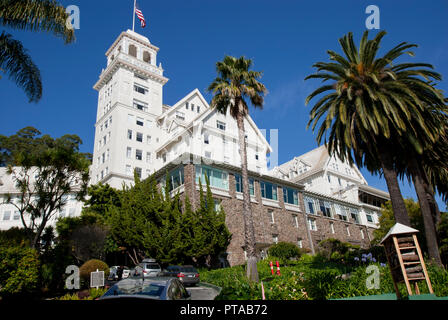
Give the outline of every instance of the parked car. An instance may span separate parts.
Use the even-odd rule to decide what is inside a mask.
[[[169,266],[161,273],[165,276],[177,277],[180,281],[186,285],[193,285],[193,286],[200,282],[200,275],[198,271],[192,266],[190,265],[186,265],[182,266],[172,265],[174,266]]]
[[[120,298],[123,299],[140,299],[163,300],[191,300],[190,294],[179,280],[171,277],[152,277],[150,278],[129,278],[119,281],[114,285],[104,294],[97,300],[108,300]]]
[[[108,279],[111,280],[118,280],[118,268],[121,266],[112,266],[111,268],[110,266],[110,271]],[[126,266],[124,266],[122,275],[122,279],[129,277],[131,270]]]
[[[155,259],[144,259],[138,266],[142,268],[143,270],[143,276],[146,277],[153,277],[158,276],[161,272],[162,270],[160,266],[156,261]]]

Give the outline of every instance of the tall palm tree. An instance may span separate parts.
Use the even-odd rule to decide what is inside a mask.
[[[21,30],[37,32],[38,31],[49,32],[56,36],[64,39],[65,43],[69,43],[74,41],[74,30],[68,21],[69,16],[66,12],[65,8],[56,1],[52,0],[0,0],[0,24],[4,27]],[[0,35],[0,69],[9,75],[9,78],[24,90],[30,102],[37,102],[41,99],[42,93],[42,82],[40,72],[38,68],[32,60],[26,49],[22,45],[20,41],[13,39],[11,35],[3,31]]]
[[[245,235],[245,247],[248,258],[247,267],[247,275],[250,280],[258,281],[257,260],[255,246],[255,236],[254,225],[250,201],[245,132],[244,120],[249,113],[249,109],[246,100],[249,100],[252,105],[257,108],[263,108],[264,96],[267,92],[266,88],[259,80],[263,73],[250,70],[252,64],[252,60],[243,57],[237,58],[230,56],[225,56],[222,62],[216,62],[217,77],[210,85],[208,89],[213,95],[211,106],[226,115],[228,108],[231,115],[237,122],[241,161],[243,193],[243,215]]]
[[[320,87],[307,97],[306,103],[323,92],[330,91],[317,102],[310,112],[309,128],[311,124],[313,131],[325,114],[326,116],[319,129],[317,139],[319,145],[323,139],[328,146],[329,152],[335,154],[343,160],[348,159],[351,163],[355,162],[359,166],[365,166],[372,172],[382,172],[388,187],[396,221],[406,225],[410,223],[398,183],[396,163],[401,163],[396,159],[407,155],[397,153],[397,148],[402,141],[406,141],[410,151],[421,154],[424,145],[435,142],[441,130],[436,126],[428,125],[426,121],[429,114],[425,112],[425,105],[443,105],[443,95],[427,82],[431,79],[440,80],[440,75],[432,70],[432,66],[425,63],[395,63],[395,60],[405,54],[413,56],[413,52],[407,50],[416,46],[415,44],[401,43],[389,51],[382,57],[376,58],[385,31],[379,32],[373,40],[368,40],[368,31],[363,34],[358,50],[354,42],[352,32],[339,40],[345,57],[329,50],[330,59],[336,62],[329,63],[319,62],[313,65],[319,71],[305,79],[317,78],[334,82]]]

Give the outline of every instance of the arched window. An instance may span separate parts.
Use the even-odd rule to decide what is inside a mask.
[[[135,46],[131,44],[129,47],[129,53],[128,51],[129,55],[130,55],[134,57],[137,57],[137,50],[136,46]]]
[[[145,51],[144,50],[143,56],[143,60],[144,62],[151,63],[151,56],[149,52]]]

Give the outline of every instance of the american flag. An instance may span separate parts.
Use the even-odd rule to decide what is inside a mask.
[[[144,17],[142,11],[138,9],[137,5],[135,8],[135,12],[137,16],[141,22],[141,26],[143,29],[146,25],[146,22]]]

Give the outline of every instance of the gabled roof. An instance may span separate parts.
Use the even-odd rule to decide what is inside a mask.
[[[197,95],[205,106],[206,110],[201,111],[201,113],[195,118],[187,124],[186,123],[185,129],[177,134],[176,137],[183,134],[192,127],[196,125],[207,117],[218,111],[210,106],[205,99],[198,89],[196,88],[180,100],[167,111],[157,118],[157,121],[159,121],[177,110],[182,107],[185,102],[195,95]],[[251,117],[248,115],[245,117],[249,124],[267,147],[268,152],[274,151],[267,141],[265,137],[261,132]],[[157,152],[163,149],[173,141],[167,141],[159,147],[156,151]]]
[[[157,118],[158,121],[162,120],[162,119],[180,109],[186,101],[190,100],[193,96],[197,95],[201,101],[206,107],[208,110],[210,107],[205,99],[199,90],[196,88],[168,109]],[[199,114],[201,114],[205,111],[203,111]]]
[[[381,244],[386,241],[389,237],[396,235],[403,234],[411,234],[418,233],[419,231],[415,229],[408,226],[404,225],[400,223],[396,223],[389,231],[379,244]]]

